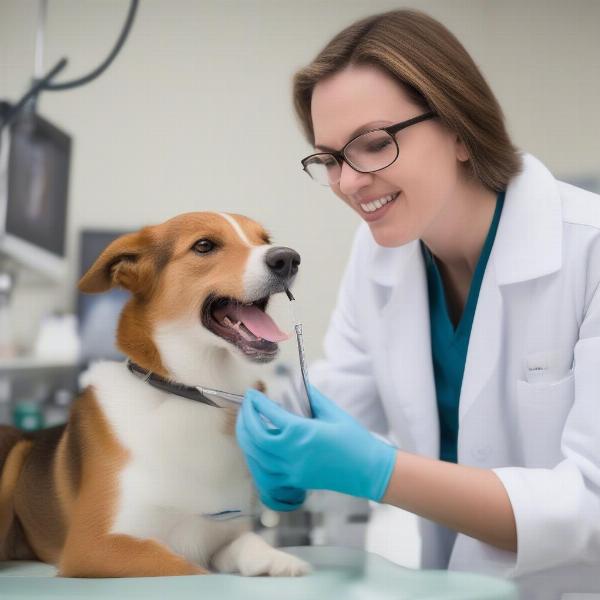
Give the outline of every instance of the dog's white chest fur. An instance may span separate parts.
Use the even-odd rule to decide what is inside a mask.
[[[226,511],[239,510],[246,515],[254,514],[258,506],[252,482],[234,435],[225,433],[225,414],[222,410],[156,390],[131,374],[124,363],[100,362],[92,366],[82,377],[82,384],[93,386],[97,400],[120,444],[129,452],[130,458],[120,477],[119,500],[111,532],[158,540],[194,562],[207,564],[210,557],[217,549],[249,528],[249,519],[243,517],[219,522],[209,515]]]

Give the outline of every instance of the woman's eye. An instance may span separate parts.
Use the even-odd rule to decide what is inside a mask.
[[[374,141],[367,146],[366,151],[373,153],[379,152],[387,148],[391,144],[391,140],[387,139],[380,140]]]
[[[194,251],[201,254],[205,254],[212,251],[216,246],[211,240],[206,239],[202,239],[197,241],[193,247]]]

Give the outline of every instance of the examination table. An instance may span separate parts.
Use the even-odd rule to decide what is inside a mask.
[[[55,600],[107,598],[114,600],[137,598],[147,600],[211,599],[226,600],[322,600],[343,598],[349,600],[518,600],[518,595],[515,586],[510,582],[481,575],[443,571],[415,570],[401,567],[377,555],[356,549],[327,546],[298,546],[285,549],[314,565],[311,575],[297,578],[255,577],[250,578],[223,574],[196,576],[107,579],[75,579],[54,577],[55,570],[52,566],[29,561],[0,563],[0,600],[51,598]]]

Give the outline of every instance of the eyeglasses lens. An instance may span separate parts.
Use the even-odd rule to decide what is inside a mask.
[[[305,169],[311,177],[313,179],[319,184],[327,186],[335,184],[339,181],[341,173],[341,168],[336,158],[329,154],[319,154],[310,158],[304,165]]]
[[[390,165],[396,159],[398,152],[397,146],[393,138],[387,132],[380,130],[366,133],[354,139],[345,149],[345,156],[352,166],[358,170],[364,172],[370,172],[382,169]]]
[[[370,172],[380,170],[392,164],[398,156],[398,148],[393,137],[383,130],[369,132],[357,137],[345,148],[344,155],[350,166],[361,172]],[[323,153],[312,156],[304,165],[305,169],[314,180],[322,185],[330,186],[339,182],[341,174],[341,167],[336,158],[330,154]]]

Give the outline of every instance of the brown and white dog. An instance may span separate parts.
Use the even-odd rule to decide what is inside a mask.
[[[236,408],[214,407],[157,389],[132,373],[125,362],[106,361],[93,364],[81,378],[85,389],[72,406],[67,425],[28,434],[3,425],[0,429],[0,560],[37,559],[57,565],[59,575],[71,577],[131,577],[236,572],[246,575],[303,575],[311,569],[307,563],[269,545],[252,530],[252,520],[259,503],[235,436]],[[186,386],[203,386],[241,394],[256,382],[256,375],[246,365],[271,361],[278,351],[277,342],[286,337],[264,311],[271,295],[283,291],[293,280],[301,258],[293,249],[272,246],[263,227],[243,216],[220,213],[189,213],[120,238],[107,247],[78,284],[83,292],[98,293],[120,285],[133,294],[121,314],[117,339],[120,350],[144,370]]]

